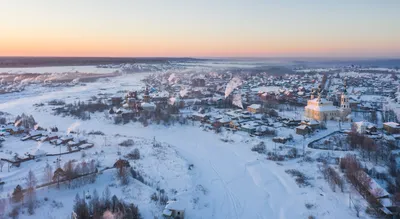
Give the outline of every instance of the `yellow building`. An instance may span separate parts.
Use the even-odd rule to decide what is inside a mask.
[[[249,106],[248,105],[247,109],[249,112],[254,114],[256,113],[260,113],[261,111],[261,105],[259,104],[253,104]]]
[[[312,93],[311,99],[307,101],[307,105],[305,108],[305,117],[316,120],[320,121],[327,120],[341,120],[343,121],[348,119],[348,117],[351,113],[351,109],[349,103],[349,99],[347,95],[346,86],[341,98],[341,103],[340,107],[334,106],[332,101],[329,101],[321,97],[321,93],[319,89],[318,97],[316,99]]]

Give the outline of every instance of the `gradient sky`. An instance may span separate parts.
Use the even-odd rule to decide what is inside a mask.
[[[270,0],[106,0],[0,0],[0,56],[180,56],[203,57],[313,57],[317,56],[334,57],[400,57],[400,0]]]

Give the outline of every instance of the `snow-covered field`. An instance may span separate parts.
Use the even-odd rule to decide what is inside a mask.
[[[101,74],[108,73],[112,73],[118,70],[119,69],[113,68],[98,68],[95,66],[50,66],[46,67],[38,67],[16,68],[0,68],[0,73],[20,74],[23,73],[37,73],[41,74],[46,73],[77,73],[75,72],[84,73],[96,73]]]
[[[230,134],[234,142],[226,143],[220,140],[222,134],[204,131],[196,125],[178,125],[167,127],[153,124],[145,128],[140,123],[131,123],[123,125],[115,125],[103,115],[95,115],[89,121],[78,121],[74,118],[56,116],[47,111],[34,108],[33,104],[44,102],[54,99],[62,99],[69,103],[78,99],[85,100],[100,93],[115,93],[120,90],[135,90],[144,86],[140,81],[148,73],[141,73],[102,80],[82,86],[60,88],[56,90],[40,87],[35,88],[36,93],[32,96],[28,89],[21,93],[9,94],[4,97],[0,96],[0,111],[8,112],[14,115],[25,113],[33,116],[40,126],[45,127],[57,126],[63,133],[73,124],[77,124],[75,129],[88,132],[94,130],[104,132],[106,136],[89,136],[89,140],[96,145],[84,152],[88,155],[84,158],[80,152],[62,156],[63,163],[73,158],[79,161],[86,159],[99,159],[101,167],[111,166],[118,158],[125,155],[135,148],[139,149],[142,155],[139,161],[131,161],[131,165],[143,172],[145,180],[151,182],[150,187],[132,179],[128,186],[121,186],[115,178],[115,170],[108,170],[98,176],[95,183],[72,189],[43,188],[37,191],[40,201],[45,197],[51,199],[47,202],[42,202],[35,215],[29,217],[25,214],[20,218],[67,218],[71,212],[75,194],[95,189],[100,193],[109,185],[112,194],[137,204],[144,218],[160,217],[163,208],[151,202],[150,197],[157,187],[165,190],[170,198],[175,198],[186,204],[186,218],[259,218],[278,219],[307,218],[312,214],[317,218],[356,218],[356,213],[348,207],[348,193],[333,192],[319,171],[316,162],[303,162],[298,159],[278,163],[250,150],[256,139],[243,134]],[[0,172],[0,178],[7,182],[2,191],[0,197],[6,197],[17,184],[22,184],[29,169],[33,170],[40,180],[45,164],[55,162],[56,157],[44,158],[39,161],[29,161],[21,164],[20,168],[11,168],[10,172]],[[33,141],[21,143],[14,137],[6,137],[4,150],[23,153],[36,145]],[[299,187],[292,176],[284,172],[288,169],[298,169],[310,177],[311,186]],[[126,148],[117,145],[124,139],[134,139],[134,146]],[[295,141],[292,146],[301,149],[303,140],[295,135]],[[162,148],[153,148],[151,144],[154,136],[157,142],[162,142]],[[272,151],[273,145],[271,139],[264,139],[268,150]],[[56,208],[51,204],[52,199],[62,203],[64,207]],[[279,134],[294,134],[294,130],[280,129]],[[331,128],[320,132],[316,136],[322,136],[331,132],[335,129]],[[310,149],[310,156],[316,156],[320,153]],[[304,206],[308,203],[315,206],[309,209]],[[189,164],[193,164],[193,170],[188,169]],[[48,144],[41,147],[53,147]],[[369,218],[362,213],[363,218]],[[293,113],[293,117],[300,116]]]

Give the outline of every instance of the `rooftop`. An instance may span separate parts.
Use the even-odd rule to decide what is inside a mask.
[[[168,201],[166,206],[165,209],[168,210],[174,210],[183,211],[185,210],[185,206],[182,202],[176,201]]]

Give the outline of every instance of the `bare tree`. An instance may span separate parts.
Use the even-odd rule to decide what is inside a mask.
[[[22,187],[19,185],[17,185],[12,194],[12,201],[17,203],[18,202],[22,201],[24,196],[24,195],[22,191]]]
[[[28,201],[27,199],[28,208],[28,212],[30,215],[34,214],[34,210],[36,199],[35,190],[37,182],[36,176],[34,174],[32,170],[30,170],[26,179],[27,191],[27,195]]]
[[[377,149],[377,147],[373,139],[366,137],[363,140],[362,149],[367,151],[369,162],[371,158],[371,153],[372,151],[376,151]]]
[[[0,172],[2,172],[2,169],[5,164],[5,161],[1,160],[0,161]]]
[[[65,162],[64,169],[65,177],[68,181],[68,186],[71,187],[71,181],[76,175],[76,173],[74,167],[73,160],[72,162],[71,160],[66,163]]]
[[[47,163],[44,169],[44,176],[43,180],[47,183],[47,182],[51,182],[53,178],[53,168]]]
[[[117,168],[117,176],[120,180],[122,185],[127,185],[129,183],[129,179],[128,175],[129,171],[128,172],[128,167],[122,166],[121,166]]]

